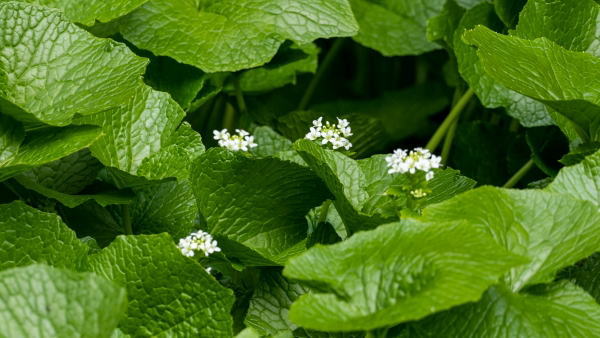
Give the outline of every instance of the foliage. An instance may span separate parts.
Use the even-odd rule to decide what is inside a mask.
[[[516,337],[599,337],[600,329],[600,1],[589,0],[179,0],[0,0],[0,336],[5,337]]]

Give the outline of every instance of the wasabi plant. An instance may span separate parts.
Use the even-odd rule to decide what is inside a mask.
[[[600,338],[600,0],[104,0],[4,1],[0,2],[0,337],[297,337]]]

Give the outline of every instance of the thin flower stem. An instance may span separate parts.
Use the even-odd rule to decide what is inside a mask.
[[[327,53],[322,63],[318,69],[317,72],[309,84],[298,106],[298,110],[305,110],[310,102],[315,91],[323,76],[329,68],[343,45],[345,40],[343,39],[336,39],[332,46]]]
[[[436,149],[443,139],[446,133],[449,129],[452,124],[458,117],[473,95],[474,93],[470,87],[462,96],[436,131],[430,140],[427,144],[426,148],[432,152]]]
[[[243,114],[247,113],[247,108],[241,88],[239,77],[240,76],[236,76],[234,81],[235,89],[235,93],[236,99],[240,113]]]
[[[503,187],[506,188],[511,188],[515,186],[529,171],[533,167],[534,163],[533,159],[531,159],[525,163],[504,185]]]
[[[124,231],[126,235],[133,235],[131,220],[130,214],[129,205],[122,205],[122,219],[123,223]]]

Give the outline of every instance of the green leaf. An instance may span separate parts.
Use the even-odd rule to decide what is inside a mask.
[[[0,3],[0,44],[3,56],[0,60],[0,110],[18,120],[29,122],[41,122],[52,125],[61,126],[68,125],[75,114],[88,115],[124,104],[141,84],[140,77],[146,65],[146,61],[134,55],[126,46],[107,39],[99,39],[68,21],[56,10],[14,2]]]
[[[193,165],[191,180],[200,211],[207,221],[207,231],[216,236],[225,254],[236,258],[249,265],[279,265],[284,263],[288,257],[304,250],[304,241],[307,235],[307,225],[304,217],[309,210],[324,201],[328,196],[326,189],[318,178],[308,169],[297,164],[273,158],[252,158],[245,155],[214,147],[201,156]]]
[[[302,139],[295,142],[294,147],[312,170],[321,178],[335,197],[335,205],[347,228],[350,233],[372,228],[387,221],[385,219],[362,212],[363,206],[369,198],[367,188],[372,182],[367,180],[367,175],[356,161],[336,151],[325,149],[310,141]],[[375,175],[388,172],[385,168],[384,161],[379,161],[381,170],[370,170]],[[380,182],[381,176],[370,175],[375,182]]]
[[[80,192],[94,181],[102,167],[101,163],[93,157],[88,149],[84,149],[60,159],[34,168],[26,172],[22,173],[19,177],[25,177],[49,189],[52,189],[67,194],[75,194]]]
[[[303,159],[299,156],[297,152],[293,150],[292,143],[289,139],[279,134],[269,127],[265,126],[254,128],[253,135],[258,146],[250,150],[252,154],[259,156],[266,157],[270,156],[278,158],[282,160],[293,162],[302,166],[307,166]]]
[[[462,17],[465,13],[465,9],[457,4],[454,0],[448,0],[439,14],[431,18],[427,23],[427,39],[431,41],[439,41],[445,43],[449,48],[454,48],[454,43],[453,39],[454,33],[458,26]]]
[[[568,268],[561,272],[559,276],[570,280],[585,290],[594,297],[597,302],[600,302],[600,282],[598,279],[600,275],[600,253],[597,253],[580,262],[575,265]]]
[[[568,194],[578,199],[589,201],[597,205],[600,204],[600,152],[597,152],[585,158],[581,163],[570,167],[566,167],[561,170],[552,183],[548,186],[546,190],[559,193]]]
[[[403,0],[349,0],[360,27],[359,33],[353,38],[359,43],[374,49],[386,56],[417,55],[441,48],[436,44],[426,39],[427,20],[440,13],[446,0],[425,0],[421,1]]]
[[[319,38],[354,35],[358,29],[347,0],[305,0],[290,2],[275,0],[243,1],[232,0],[216,1],[204,0],[199,2],[184,0],[155,0],[147,3],[121,20],[120,25],[121,32],[125,38],[140,48],[152,51],[156,55],[169,56],[180,62],[198,67],[206,72],[234,71],[263,65],[275,55],[280,45],[287,39],[302,43],[307,43]]]
[[[45,128],[27,133],[25,139],[18,149],[17,153],[13,155],[0,165],[0,182],[28,169],[58,160],[74,153],[93,144],[101,135],[101,129],[91,126],[72,126],[74,127],[54,128]]]
[[[97,254],[90,256],[90,266],[93,271],[126,288],[130,303],[125,318],[119,322],[119,327],[124,333],[136,336],[191,336],[230,337],[233,333],[231,328],[232,322],[229,312],[233,302],[233,295],[231,290],[224,288],[195,261],[182,255],[168,235],[140,235],[136,236],[120,236],[109,246]]]
[[[4,163],[11,160],[18,152],[20,146],[25,136],[24,126],[10,117],[0,114],[0,166],[4,165]]]
[[[127,191],[120,191],[112,189],[108,189],[104,191],[98,192],[91,194],[84,194],[72,195],[63,193],[47,187],[27,177],[16,177],[17,181],[26,188],[34,191],[42,195],[56,200],[68,207],[73,208],[86,202],[92,200],[103,206],[114,204],[128,204],[133,200],[134,196]]]
[[[590,295],[574,285],[569,283],[559,283],[551,285],[542,285],[526,293],[514,293],[501,286],[491,288],[487,291],[479,302],[462,306],[429,318],[414,325],[416,337],[521,337],[544,338],[577,337],[594,337],[600,335],[600,307]]]
[[[144,55],[149,54],[150,62],[146,70],[145,77],[145,82],[157,90],[170,93],[173,99],[184,109],[189,108],[192,102],[198,94],[207,84],[208,78],[207,74],[196,68],[185,64],[180,63],[168,57],[155,56],[143,51],[139,51]]]
[[[60,9],[70,21],[81,23],[87,26],[93,25],[96,21],[107,22],[125,15],[149,0],[94,0],[90,1],[64,0],[22,0],[22,2],[27,2],[49,7]]]
[[[153,184],[143,188],[135,189],[136,198],[130,206],[133,232],[137,233],[148,234],[165,232],[169,233],[173,238],[178,239],[184,237],[197,230],[198,225],[196,223],[198,216],[198,210],[189,180],[181,180]]]
[[[471,222],[492,236],[498,243],[514,253],[531,259],[528,264],[513,268],[503,279],[511,289],[517,291],[528,285],[551,281],[558,270],[592,254],[598,250],[598,239],[600,235],[600,215],[596,205],[586,201],[578,200],[566,195],[536,190],[515,190],[487,187],[482,187],[462,194],[444,202],[430,206],[423,211],[423,219],[432,222],[465,220]]]
[[[526,5],[520,15],[519,23],[515,30],[514,35],[524,39],[532,40],[538,38],[544,37],[572,51],[584,51],[600,57],[600,38],[596,33],[600,25],[600,5],[591,0],[584,0],[575,2],[564,0],[553,1],[539,0],[530,0]],[[566,26],[565,22],[570,22]]]
[[[0,321],[2,325],[2,335],[9,337],[109,337],[121,319],[127,307],[127,297],[124,289],[93,273],[78,273],[42,265],[33,265],[26,267],[14,268],[0,272]]]
[[[484,66],[478,57],[476,51],[462,40],[463,32],[478,25],[483,25],[495,30],[502,30],[504,26],[496,15],[492,3],[482,3],[466,12],[454,34],[454,46],[460,73],[464,79],[475,92],[483,105],[489,108],[505,107],[508,114],[517,119],[526,127],[540,126],[552,124],[552,120],[543,104],[520,94],[507,88],[485,72]]]
[[[543,37],[535,40],[525,40],[520,38],[498,34],[484,27],[479,26],[472,30],[465,33],[464,38],[466,42],[478,47],[477,54],[487,74],[501,84],[524,95],[545,103],[578,125],[587,135],[592,140],[600,140],[600,121],[600,87],[596,81],[600,75],[600,59],[587,53],[570,51]]]
[[[523,8],[527,4],[532,4],[526,0],[495,0],[494,3],[495,10],[498,16],[504,23],[508,27],[513,27],[517,24],[517,20],[520,23],[526,21],[521,17],[519,20],[519,14]]]
[[[88,250],[87,246],[77,239],[75,233],[64,224],[58,215],[39,211],[19,201],[8,204],[0,204],[0,270],[37,263],[43,263],[62,268],[79,269],[82,265]]]
[[[151,180],[159,180],[171,177],[184,180],[189,178],[192,161],[205,152],[205,147],[202,142],[200,134],[193,130],[188,122],[183,122],[175,132],[173,136],[169,141],[169,145],[163,148],[158,152],[144,159],[138,170],[137,174]]]
[[[329,331],[369,330],[421,318],[432,313],[460,304],[479,299],[481,294],[512,266],[523,262],[520,258],[509,253],[493,243],[492,239],[472,226],[461,222],[428,224],[413,221],[383,225],[372,231],[358,233],[343,242],[328,246],[315,246],[303,254],[290,260],[284,269],[284,276],[300,280],[316,288],[315,292],[302,295],[291,307],[290,318],[293,322],[307,328]]]
[[[109,204],[126,204],[131,202],[133,196],[127,191],[118,191],[111,187],[102,186],[100,187],[94,187],[82,194],[77,194],[93,183],[99,171],[102,167],[101,163],[93,157],[87,148],[59,160],[40,166],[34,168],[17,176],[16,180],[25,187],[47,197],[55,199],[67,206],[72,208],[82,204],[90,200],[94,200],[101,205],[105,206]]]
[[[136,92],[125,106],[80,118],[75,123],[82,124],[91,124],[101,126],[104,134],[99,140],[90,147],[92,154],[106,166],[114,167],[131,174],[136,175],[146,159],[156,154],[173,143],[172,137],[185,114],[181,108],[174,102],[168,94],[152,90],[150,87],[140,86]],[[167,162],[163,165],[179,165]]]
[[[239,74],[240,89],[244,92],[262,92],[285,86],[288,84],[296,84],[297,75],[303,73],[313,73],[317,70],[319,48],[314,44],[311,43],[303,45],[292,45],[288,47],[284,44],[272,60],[263,67],[247,70]],[[230,91],[235,90],[231,87]]]
[[[270,269],[262,272],[259,283],[252,296],[244,323],[248,326],[253,328],[263,336],[268,335],[276,335],[282,332],[295,330],[298,326],[292,323],[288,318],[287,314],[290,306],[298,297],[308,291],[305,287],[284,278],[279,270]]]
[[[82,238],[89,237],[94,239],[100,247],[104,247],[108,245],[119,235],[124,234],[123,226],[120,223],[120,219],[115,219],[115,214],[91,200],[75,208],[60,208],[60,213],[65,223],[76,232],[78,237]]]

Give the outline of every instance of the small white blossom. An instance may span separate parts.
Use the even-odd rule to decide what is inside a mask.
[[[200,230],[192,233],[188,236],[179,240],[178,246],[181,250],[182,254],[188,257],[193,257],[196,251],[202,251],[206,257],[215,252],[219,252],[221,251],[216,240],[214,240],[212,236],[206,232]]]
[[[216,130],[213,131],[214,139],[218,141],[219,146],[226,148],[233,151],[247,151],[251,148],[258,146],[254,141],[254,136],[251,136],[249,132],[241,129],[236,129],[236,135],[232,135],[225,129],[220,131]]]
[[[421,148],[416,148],[409,152],[402,149],[395,150],[393,154],[386,157],[386,161],[389,169],[388,173],[392,174],[399,173],[407,173],[414,174],[418,170],[426,173],[425,177],[429,182],[434,176],[434,172],[431,170],[441,167],[441,157],[433,155],[429,150]]]
[[[212,270],[212,267],[209,267],[205,268],[205,271],[210,274]]]
[[[326,121],[324,126],[322,121],[323,117],[320,117],[312,122],[313,126],[310,129],[309,133],[306,134],[305,138],[313,141],[321,139],[321,145],[332,144],[333,149],[344,148],[348,150],[352,147],[352,143],[346,138],[353,135],[348,121],[344,119],[337,118],[338,124],[332,124]]]

